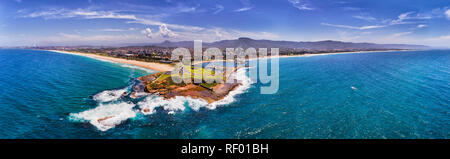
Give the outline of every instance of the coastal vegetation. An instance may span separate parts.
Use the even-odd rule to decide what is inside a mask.
[[[233,40],[226,40],[209,43],[203,43],[204,50],[206,48],[214,47],[219,48],[224,56],[226,55],[226,48],[242,48],[246,49],[251,47],[256,48],[279,48],[279,56],[292,56],[318,54],[331,53],[353,52],[370,51],[406,50],[416,50],[429,49],[429,46],[417,45],[391,44],[356,43],[345,42],[326,40],[328,41],[306,42],[280,41],[262,40],[256,40],[248,38],[241,38]],[[58,46],[36,47],[26,47],[32,49],[57,50],[94,54],[104,56],[120,58],[130,60],[168,64],[179,62],[171,60],[172,51],[178,47],[189,48],[190,51],[194,45],[193,41],[186,41],[174,42],[166,41],[162,43],[149,44],[145,46],[133,46],[119,47],[107,46],[103,47],[85,46]]]
[[[173,98],[177,96],[187,96],[198,99],[202,99],[210,103],[217,101],[228,95],[228,93],[238,86],[240,85],[239,81],[235,81],[231,83],[225,83],[226,79],[226,73],[220,73],[216,70],[209,68],[199,67],[199,68],[186,65],[182,65],[183,69],[182,74],[176,74],[169,71],[167,72],[161,72],[141,77],[138,79],[144,84],[145,88],[144,91],[148,93],[154,94],[158,94],[166,99]],[[184,79],[180,82],[176,82],[172,79],[178,79]],[[203,76],[204,72],[210,75]],[[201,83],[195,83],[196,79]],[[233,70],[232,74],[237,70]],[[206,81],[210,80],[210,82]]]

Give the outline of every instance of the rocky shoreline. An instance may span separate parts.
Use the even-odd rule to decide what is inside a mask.
[[[206,101],[210,104],[214,102],[222,99],[227,96],[229,92],[233,90],[241,84],[237,81],[230,83],[218,83],[211,87],[207,87],[200,84],[195,84],[191,83],[187,84],[185,83],[175,84],[170,77],[163,80],[157,80],[162,76],[166,75],[171,72],[161,72],[149,75],[138,78],[142,83],[142,84],[135,86],[134,89],[136,92],[143,91],[147,93],[156,94],[166,99],[170,99],[179,96],[187,96],[196,99],[202,99]],[[147,110],[143,110],[144,112]]]
[[[196,99],[202,99],[210,104],[214,102],[218,101],[222,99],[228,95],[230,91],[232,91],[241,85],[238,79],[233,81],[235,82],[229,83],[225,82],[221,83],[214,83],[210,84],[204,83],[199,84],[191,83],[174,83],[170,76],[171,72],[160,72],[153,74],[149,75],[138,78],[141,83],[133,87],[134,92],[131,96],[135,95],[136,92],[142,92],[159,95],[165,99],[169,99],[174,98],[178,96],[182,96],[189,97]],[[143,109],[144,112],[151,111]]]

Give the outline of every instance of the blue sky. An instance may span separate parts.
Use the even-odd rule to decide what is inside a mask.
[[[150,43],[168,40],[172,41],[191,40],[213,41],[243,37],[258,39],[301,41],[339,40],[353,42],[423,44],[434,46],[450,47],[450,0],[444,0],[328,0],[158,0],[130,0],[126,1],[110,0],[72,0],[68,1],[54,0],[1,0],[0,5],[0,46],[47,45],[108,45],[132,43]]]

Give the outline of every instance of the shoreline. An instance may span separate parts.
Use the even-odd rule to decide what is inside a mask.
[[[395,52],[400,52],[415,51],[419,51],[417,50],[382,50],[380,51],[359,51],[341,52],[330,52],[322,53],[312,54],[294,55],[285,55],[279,56],[279,58],[296,57],[309,57],[314,56],[331,55],[347,54],[351,54],[368,53],[378,53]]]
[[[124,59],[120,58],[105,56],[98,55],[89,53],[85,53],[69,51],[53,50],[45,50],[48,51],[59,53],[76,55],[83,56],[96,59],[99,60],[104,60],[121,63],[124,64],[128,64],[161,72],[173,71],[174,67],[174,66],[159,63],[151,62],[145,62],[141,61]],[[283,55],[275,57],[263,57],[266,58],[280,58],[301,57],[306,57],[319,56],[330,55],[347,54],[370,53],[393,52],[400,51],[398,52],[413,51],[418,51],[416,50],[384,50],[380,51],[365,51],[343,52],[332,52],[322,53],[312,54],[290,55]],[[216,62],[224,62],[229,60],[207,60],[205,61],[201,61],[197,63],[192,63],[195,64],[203,63]],[[256,57],[258,58],[245,59],[247,60],[264,59],[260,57]]]
[[[349,54],[368,53],[373,53],[392,52],[396,52],[396,51],[400,52],[415,51],[419,51],[417,50],[383,50],[381,51],[362,51],[344,52],[330,52],[313,54],[309,54],[293,55],[283,55],[275,57],[261,57],[246,59],[244,60],[252,60],[261,59],[268,58],[266,59],[273,58],[283,58],[302,57],[308,57],[317,56],[332,55],[345,54]],[[209,60],[205,61],[201,61],[193,64],[207,63],[212,62],[219,62],[234,61],[232,60]]]
[[[103,56],[94,54],[77,52],[66,51],[56,50],[45,50],[48,51],[59,53],[75,55],[87,57],[92,58],[99,60],[104,60],[108,61],[121,63],[124,64],[128,64],[136,66],[153,70],[157,71],[162,72],[172,71],[174,67],[170,65],[158,63],[151,62],[147,62],[132,60],[125,59],[113,57]]]

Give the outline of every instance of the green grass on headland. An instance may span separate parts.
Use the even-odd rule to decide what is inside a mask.
[[[196,79],[202,79],[202,83],[200,85],[208,88],[212,88],[218,84],[216,81],[225,81],[224,77],[221,75],[216,73],[213,69],[201,68],[197,68],[185,65],[183,66],[185,70],[190,70],[188,71],[183,72],[183,77],[190,77],[193,82],[195,78]],[[158,83],[159,82],[164,82],[167,87],[173,85],[178,85],[173,82],[172,77],[173,76],[180,76],[178,75],[172,75],[168,72],[164,73],[161,73],[154,82]],[[203,73],[207,73],[209,75],[204,77],[203,77]],[[208,83],[205,81],[214,81],[213,83]]]

